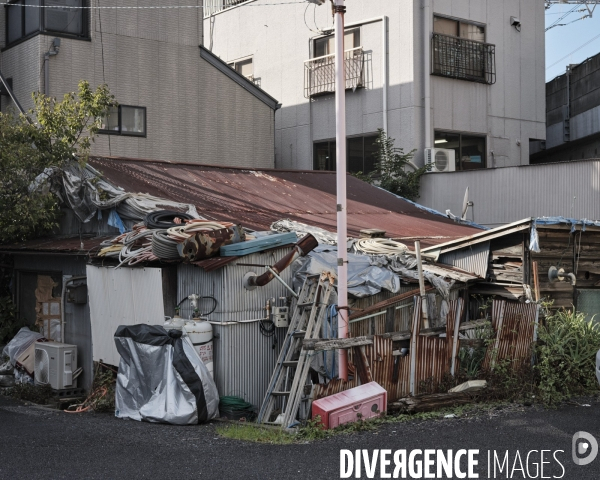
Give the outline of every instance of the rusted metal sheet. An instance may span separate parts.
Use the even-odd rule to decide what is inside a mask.
[[[488,348],[484,364],[484,368],[493,368],[496,363],[508,359],[513,360],[514,367],[531,361],[531,348],[534,337],[538,316],[539,306],[534,303],[523,303],[509,302],[502,300],[494,300],[492,307],[492,325],[496,333],[496,339]]]
[[[90,157],[89,164],[101,171],[108,180],[130,192],[142,192],[180,202],[194,204],[200,214],[210,219],[235,222],[256,230],[268,230],[272,222],[285,218],[320,227],[332,232],[336,231],[336,211],[335,172],[279,170],[252,170],[192,164],[108,157]],[[347,178],[348,204],[348,235],[359,238],[360,230],[371,228],[385,228],[389,237],[410,237],[423,238],[422,246],[431,246],[477,233],[478,229],[458,224],[443,215],[436,215],[419,208],[394,195],[359,180],[349,174]]]
[[[73,253],[80,252],[87,255],[91,251],[100,247],[100,244],[104,241],[113,239],[115,236],[105,237],[82,237],[78,236],[43,238],[35,239],[17,244],[0,246],[0,251],[16,251],[23,252],[28,251],[49,252],[60,253],[58,252]]]

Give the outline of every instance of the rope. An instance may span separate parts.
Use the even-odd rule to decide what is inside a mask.
[[[408,247],[404,244],[390,239],[380,238],[369,238],[367,239],[359,239],[355,245],[356,250],[363,253],[373,255],[390,255],[403,254],[408,251]]]

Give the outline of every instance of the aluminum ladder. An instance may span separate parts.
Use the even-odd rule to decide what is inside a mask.
[[[290,323],[285,341],[281,350],[263,402],[257,419],[258,423],[281,425],[284,428],[292,425],[297,414],[310,366],[310,354],[302,348],[303,339],[312,339],[320,337],[322,323],[325,316],[334,281],[334,276],[327,271],[319,275],[308,275],[299,294],[292,319]],[[269,421],[275,406],[276,397],[284,397],[282,412],[274,422]],[[298,355],[297,359],[293,358]]]

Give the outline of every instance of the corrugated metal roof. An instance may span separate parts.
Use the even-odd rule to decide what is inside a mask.
[[[115,236],[93,237],[82,237],[78,236],[42,238],[31,240],[17,244],[5,245],[0,245],[0,251],[6,251],[17,252],[21,251],[56,252],[62,252],[75,253],[79,252],[86,254],[93,250],[98,248],[103,241],[113,239]]]
[[[233,221],[256,230],[268,230],[272,222],[285,218],[320,227],[332,232],[336,231],[336,190],[335,172],[281,170],[265,169],[255,170],[149,160],[108,157],[91,157],[88,162],[111,182],[129,192],[146,193],[184,203],[194,204],[200,214],[210,219]],[[386,230],[388,237],[400,237],[423,238],[422,246],[430,246],[482,232],[476,228],[460,225],[442,215],[436,215],[425,211],[397,197],[348,175],[347,180],[348,215],[348,235],[358,237],[361,229],[378,228]]]

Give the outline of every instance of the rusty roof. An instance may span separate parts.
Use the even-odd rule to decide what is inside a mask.
[[[16,244],[0,245],[0,251],[5,251],[13,253],[24,252],[47,252],[58,253],[58,252],[87,254],[94,250],[99,248],[101,243],[106,240],[110,240],[114,238],[113,236],[105,237],[94,237],[84,236],[82,237],[78,236],[40,238]],[[83,242],[83,250],[81,247]]]
[[[113,157],[90,157],[89,164],[97,169],[111,182],[129,192],[150,194],[179,202],[194,204],[200,215],[210,219],[232,221],[256,230],[268,230],[273,222],[285,218],[320,227],[332,232],[336,232],[336,172],[326,171],[313,171],[233,168],[186,163]],[[423,246],[431,246],[478,233],[479,229],[458,224],[443,215],[436,215],[421,209],[394,195],[348,175],[347,180],[348,215],[348,235],[358,237],[361,229],[376,228],[386,230],[388,237],[421,238]]]

